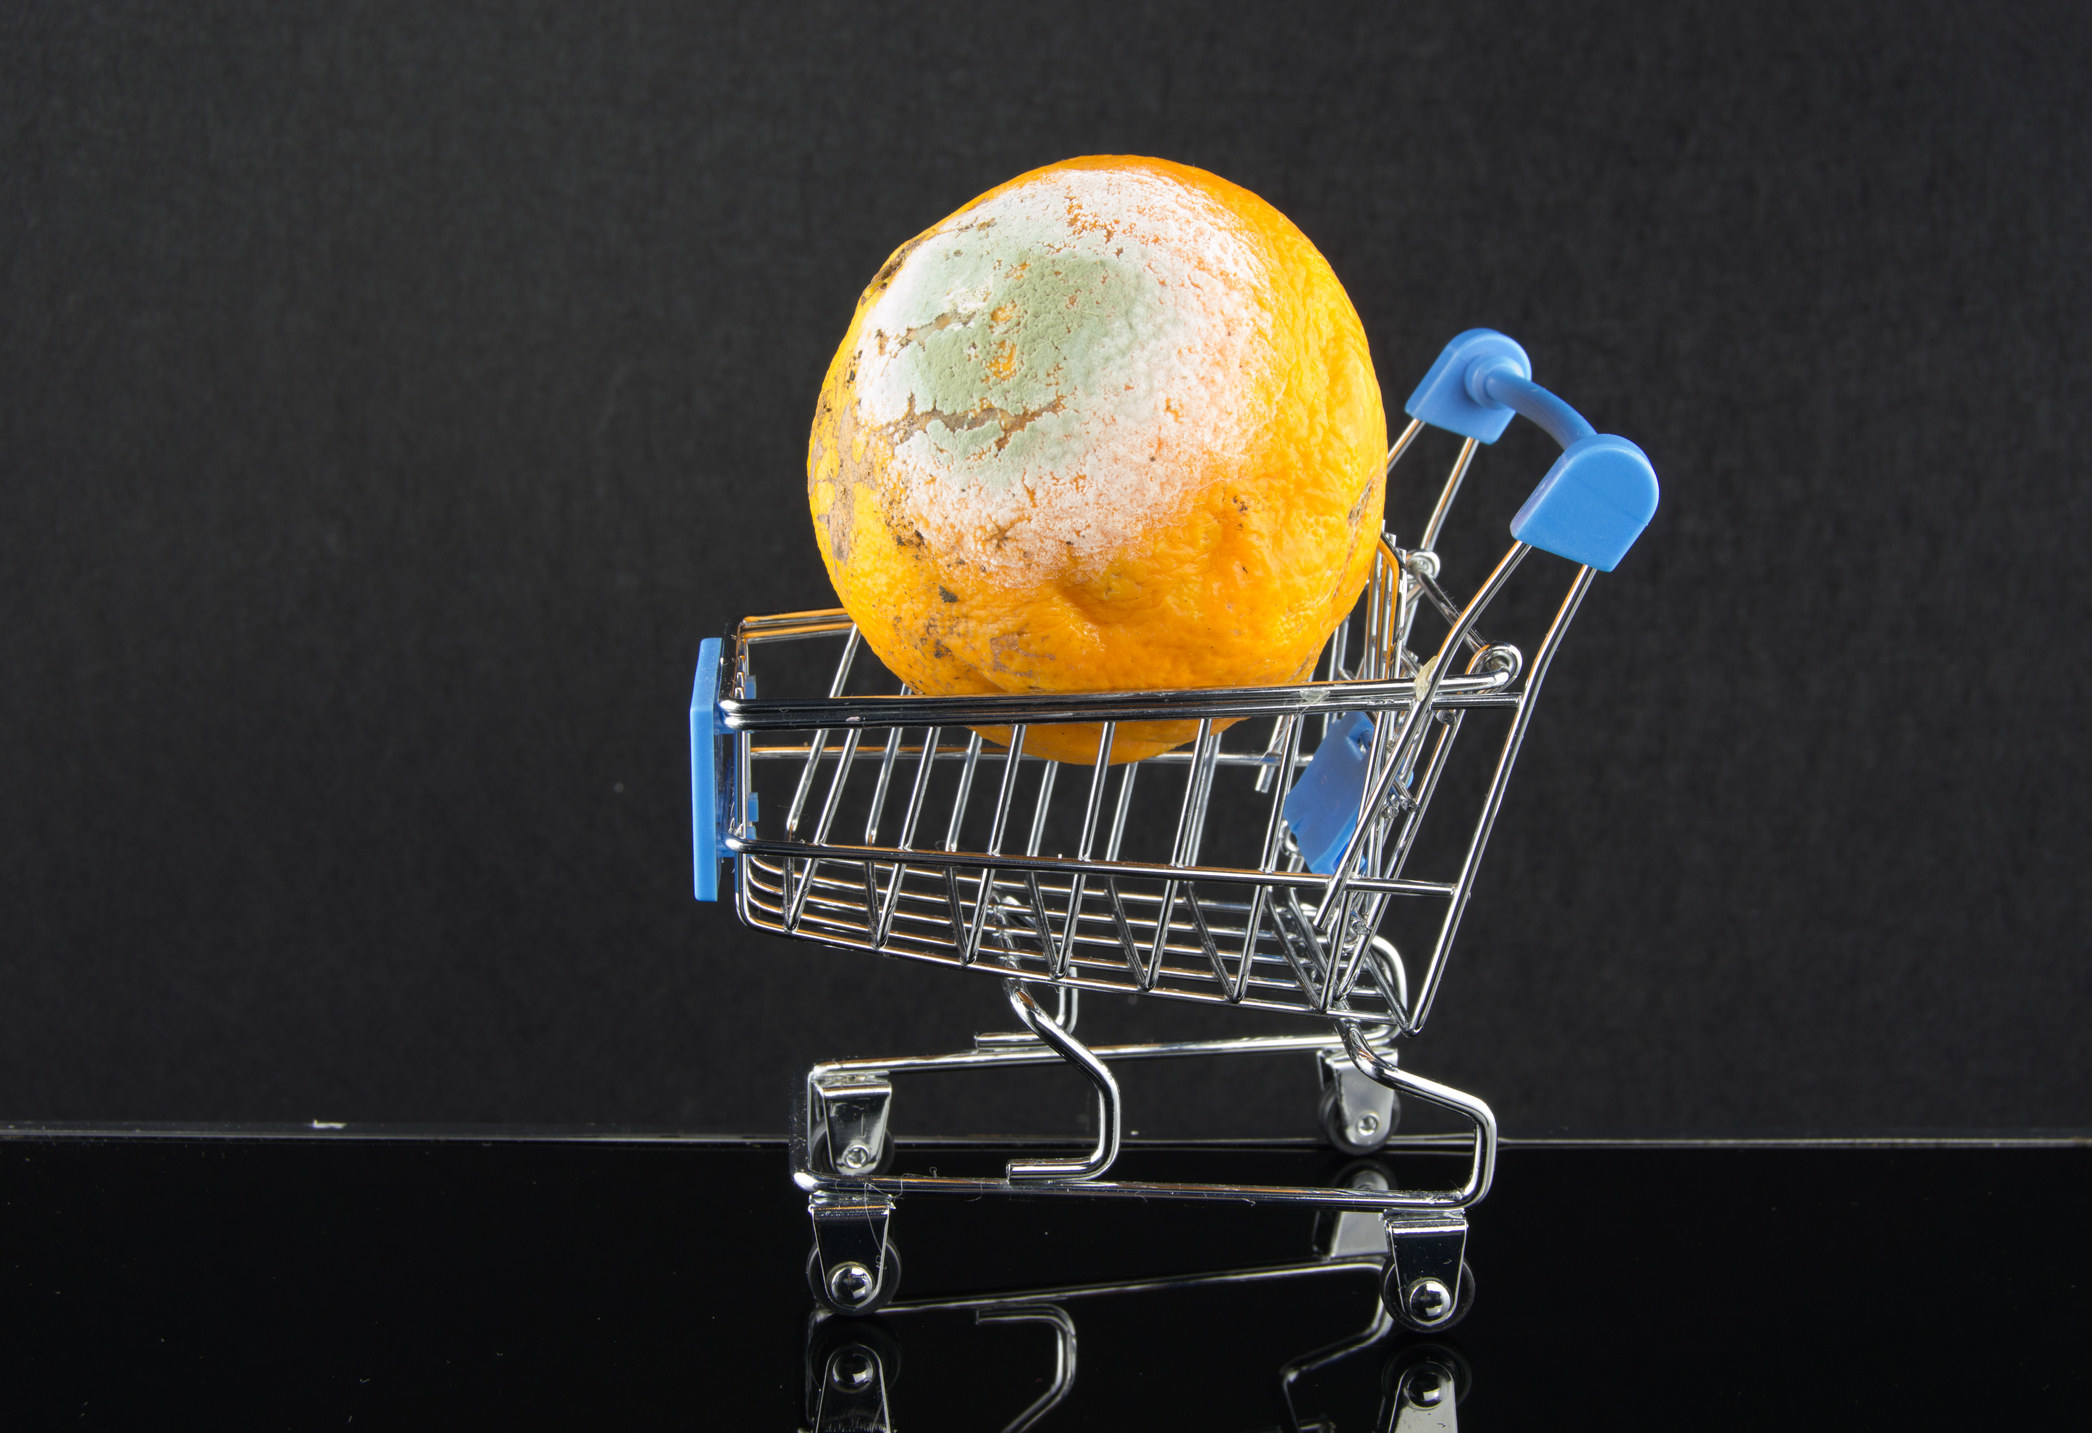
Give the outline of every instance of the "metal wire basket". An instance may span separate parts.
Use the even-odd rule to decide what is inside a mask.
[[[752,617],[702,647],[691,712],[696,894],[713,900],[726,865],[742,921],[786,936],[1001,975],[1024,1029],[954,1056],[828,1063],[810,1074],[794,1158],[802,1187],[852,1208],[911,1189],[976,1192],[1013,1185],[1156,1197],[1155,1188],[1103,1181],[1118,1148],[1119,1096],[1106,1060],[1314,1049],[1322,1062],[1324,1130],[1344,1149],[1370,1151],[1391,1133],[1397,1089],[1458,1111],[1476,1130],[1468,1180],[1449,1190],[1382,1192],[1370,1206],[1327,1190],[1328,1206],[1443,1218],[1483,1197],[1493,1168],[1496,1128],[1485,1103],[1401,1069],[1394,1044],[1425,1026],[1544,678],[1597,572],[1611,570],[1655,511],[1657,480],[1639,447],[1596,432],[1564,402],[1532,382],[1525,352],[1503,335],[1475,329],[1447,347],[1406,405],[1412,420],[1387,455],[1391,471],[1429,425],[1464,438],[1414,547],[1384,535],[1358,608],[1333,634],[1311,680],[1275,687],[950,697],[913,694],[870,658],[850,617],[839,609]],[[1099,1094],[1098,1145],[1082,1160],[1014,1162],[1005,1182],[883,1175],[891,1073],[1060,1059],[1082,1068]],[[1512,522],[1512,544],[1464,603],[1441,587],[1437,541],[1480,445],[1495,441],[1516,411],[1543,427],[1565,450]],[[1325,1018],[1332,1034],[1089,1049],[1072,1036],[1077,991],[1126,993]],[[1484,635],[1483,620],[1536,548],[1570,560],[1566,586],[1532,651]],[[1125,723],[1182,722],[1184,747],[1114,768],[1107,755]],[[1041,759],[1026,751],[1035,728],[1094,726],[1096,759],[1085,766]],[[1453,759],[1469,726],[1498,725],[1486,778],[1462,782]],[[1426,815],[1457,788],[1464,812],[1456,839],[1435,838]],[[843,1312],[863,1303],[822,1284],[823,1297]],[[1204,1185],[1239,1197],[1278,1198],[1282,1192]],[[1400,1318],[1418,1301],[1390,1298]],[[1056,993],[1053,1015],[1034,996]]]

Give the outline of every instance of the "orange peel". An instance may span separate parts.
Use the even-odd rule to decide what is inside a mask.
[[[1197,168],[1148,157],[1097,156],[1045,166],[989,191],[898,248],[862,295],[822,386],[808,448],[808,493],[819,549],[839,596],[875,654],[926,695],[1109,691],[1280,684],[1303,679],[1370,573],[1384,505],[1385,414],[1361,321],[1328,263],[1292,222],[1251,192]],[[1026,750],[1058,760],[1094,761],[1101,734],[1094,723],[1032,726]],[[1109,754],[1115,763],[1155,754],[1190,739],[1193,722],[1124,724]]]

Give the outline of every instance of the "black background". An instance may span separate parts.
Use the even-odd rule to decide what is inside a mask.
[[[1053,1338],[1038,1325],[977,1325],[973,1307],[903,1309],[904,1301],[1042,1299],[1042,1289],[1312,1261],[1314,1211],[1232,1203],[904,1198],[890,1223],[905,1264],[895,1304],[879,1317],[809,1326],[808,1227],[777,1146],[369,1140],[330,1134],[290,1140],[0,1140],[10,1251],[0,1266],[0,1404],[21,1427],[819,1427],[802,1394],[837,1345],[861,1341],[886,1361],[892,1425],[909,1430],[998,1428],[1046,1388]],[[1511,1147],[1466,1244],[1478,1288],[1471,1317],[1425,1344],[1399,1329],[1357,1349],[1376,1302],[1379,1267],[1056,1300],[1076,1327],[1073,1391],[1041,1428],[1390,1428],[1380,1393],[1407,1356],[1435,1346],[1464,1365],[1457,1425],[1475,1430],[1953,1428],[1972,1407],[2000,1428],[2069,1428],[2082,1413],[2092,1319],[2088,1149],[1612,1149]],[[1346,1162],[1327,1151],[1142,1149],[1121,1172],[1140,1179],[1335,1181]],[[1298,1377],[1291,1423],[1277,1401],[1280,1368],[1342,1339],[1353,1352]],[[943,1148],[903,1156],[972,1157],[992,1171],[1009,1152]],[[1383,1171],[1437,1181],[1444,1171],[1395,1163]]]
[[[15,6],[0,16],[0,1104],[10,1118],[554,1120],[780,1129],[794,1069],[813,1058],[960,1042],[999,1002],[991,982],[758,938],[690,899],[683,713],[697,641],[744,613],[828,604],[801,481],[814,390],[859,289],[894,245],[1013,173],[1081,152],[1154,153],[1213,169],[1271,199],[1326,252],[1363,315],[1392,411],[1451,334],[1484,323],[1520,338],[1544,381],[1652,455],[1665,504],[1629,561],[1596,589],[1555,671],[1417,1067],[1490,1097],[1513,1135],[2092,1124],[2083,858],[2087,366],[2088,14],[2082,5],[1069,5],[1050,8],[267,4]],[[1305,1128],[1306,1084],[1237,1072],[1149,1083],[1155,1121]],[[1483,537],[1542,469],[1544,448],[1515,436],[1491,460],[1506,479]],[[1109,1008],[1096,1029],[1209,1028],[1196,1013]],[[961,1093],[944,1110],[961,1125],[1017,1127],[1029,1116]]]

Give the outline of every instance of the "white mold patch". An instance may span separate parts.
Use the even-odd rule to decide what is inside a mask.
[[[1071,169],[1054,172],[955,216],[922,238],[865,316],[855,357],[859,423],[884,437],[894,455],[888,474],[936,550],[992,571],[1044,567],[1065,573],[1090,567],[1180,507],[1189,485],[1219,457],[1236,456],[1267,414],[1240,411],[1244,394],[1268,391],[1264,267],[1224,209],[1160,172]]]

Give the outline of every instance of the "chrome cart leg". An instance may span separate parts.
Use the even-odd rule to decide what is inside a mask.
[[[1390,1257],[1383,1283],[1383,1300],[1390,1313],[1402,1324],[1417,1331],[1434,1332],[1449,1328],[1464,1316],[1473,1299],[1474,1279],[1463,1258],[1468,1225],[1463,1213],[1416,1214],[1402,1211],[1384,1215]]]
[[[1395,1051],[1374,1048],[1354,1024],[1339,1027],[1347,1053],[1358,1071],[1382,1085],[1461,1113],[1475,1126],[1473,1163],[1466,1186],[1425,1208],[1389,1209],[1384,1216],[1390,1255],[1382,1290],[1388,1312],[1410,1329],[1427,1332],[1447,1329],[1464,1317],[1474,1297],[1474,1278],[1464,1259],[1467,1224],[1464,1209],[1486,1196],[1492,1179],[1498,1136],[1493,1112],[1479,1098],[1400,1069]]]
[[[1400,1123],[1400,1103],[1395,1091],[1359,1069],[1354,1061],[1340,1051],[1318,1051],[1317,1060],[1321,1086],[1319,1112],[1323,1132],[1333,1146],[1349,1154],[1365,1156],[1382,1148]]]
[[[1493,1112],[1480,1098],[1401,1069],[1395,1050],[1372,1047],[1355,1024],[1343,1023],[1337,1028],[1345,1049],[1358,1069],[1383,1085],[1426,1102],[1455,1111],[1474,1126],[1473,1162],[1466,1183],[1459,1189],[1432,1199],[1429,1209],[1463,1210],[1485,1198],[1492,1182],[1499,1134]]]
[[[1122,1101],[1116,1080],[1101,1060],[1059,1023],[1045,1013],[1020,981],[1010,980],[1004,984],[1012,1008],[1027,1027],[1037,1037],[1090,1079],[1097,1092],[1098,1136],[1096,1147],[1088,1157],[1080,1160],[1011,1161],[1006,1169],[1011,1181],[1086,1181],[1098,1178],[1108,1170],[1119,1153]]]
[[[887,1235],[895,1200],[871,1188],[837,1188],[817,1189],[810,1198],[808,1208],[814,1231],[814,1248],[808,1259],[808,1278],[813,1294],[835,1313],[855,1317],[875,1312],[891,1299],[900,1277],[900,1260]]]
[[[891,1081],[881,1075],[863,1072],[839,1071],[817,1075],[809,1081],[808,1140],[810,1157],[836,1175],[862,1178],[878,1172],[890,1162],[891,1150],[888,1123],[893,1091]]]

